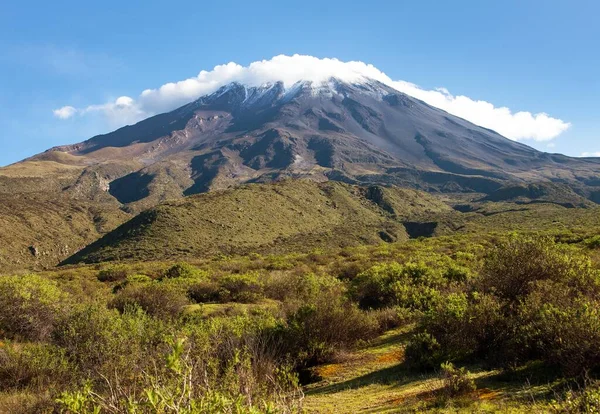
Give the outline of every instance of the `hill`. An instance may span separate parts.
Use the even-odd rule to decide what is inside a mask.
[[[450,207],[430,195],[415,190],[377,186],[363,187],[334,182],[319,183],[303,180],[291,180],[273,184],[259,184],[245,185],[232,190],[217,191],[163,204],[142,213],[68,259],[63,263],[96,262],[115,260],[169,260],[183,258],[204,257],[220,253],[239,254],[254,252],[305,252],[317,248],[379,243],[407,239],[411,236],[441,234],[453,228],[452,219],[459,216]]]
[[[594,207],[594,203],[578,194],[569,187],[563,184],[545,183],[533,183],[531,184],[518,184],[506,185],[483,198],[482,201],[505,202],[512,202],[518,204],[545,203],[552,203],[571,208],[579,207],[583,208]]]
[[[79,201],[67,199],[49,199],[28,195],[3,196],[0,206],[0,273],[11,269],[34,268],[45,268],[53,266],[113,229],[130,217],[114,205]]]

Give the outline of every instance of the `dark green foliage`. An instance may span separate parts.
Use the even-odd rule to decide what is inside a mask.
[[[439,343],[436,338],[426,332],[422,332],[413,336],[405,351],[406,358],[410,365],[416,368],[426,370],[431,370],[439,366],[440,363],[443,359],[443,352]]]

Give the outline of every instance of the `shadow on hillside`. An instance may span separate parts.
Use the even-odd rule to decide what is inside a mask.
[[[404,344],[407,343],[413,333],[411,329],[407,329],[407,330],[389,335],[385,335],[378,338],[374,340],[369,344],[368,349],[373,350],[381,349],[386,348],[392,345]]]
[[[488,371],[484,375],[474,379],[481,399],[495,399],[504,394],[509,394],[521,400],[543,400],[553,396],[552,390],[553,386],[565,387],[566,384],[557,385],[560,377],[556,371],[537,363],[532,363],[515,371]],[[375,371],[338,383],[321,386],[307,391],[306,395],[314,395],[329,394],[363,387],[376,384],[393,386],[397,387],[434,378],[439,377],[439,372],[424,373],[415,371],[409,368],[406,363],[402,363]],[[382,339],[382,341],[374,345],[380,348],[389,343],[396,343],[410,333],[399,333]],[[474,373],[486,371],[486,369],[478,365],[470,365],[466,367]],[[420,397],[431,394],[432,389],[424,392]]]
[[[314,395],[334,393],[339,392],[344,390],[355,389],[370,385],[377,384],[393,385],[398,386],[410,383],[418,379],[427,378],[431,376],[418,374],[411,371],[407,368],[405,362],[397,365],[389,367],[379,370],[354,378],[339,383],[327,385],[309,390],[305,393],[308,395]]]

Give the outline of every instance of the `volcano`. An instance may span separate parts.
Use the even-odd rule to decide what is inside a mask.
[[[595,159],[581,159],[541,152],[445,112],[372,79],[350,82],[332,78],[325,82],[299,81],[287,89],[281,81],[254,87],[232,83],[171,112],[158,115],[107,134],[96,136],[79,144],[57,147],[26,160],[43,168],[47,162],[77,171],[70,183],[63,180],[58,191],[68,193],[77,198],[113,200],[133,211],[140,211],[166,200],[246,183],[275,181],[284,178],[309,178],[317,181],[336,180],[349,183],[392,184],[436,192],[468,192],[491,193],[510,183],[551,182],[568,185],[581,195],[592,199],[597,198],[600,181],[600,162]]]

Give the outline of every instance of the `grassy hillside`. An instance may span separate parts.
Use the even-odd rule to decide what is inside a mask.
[[[61,260],[94,241],[130,217],[113,204],[83,202],[62,197],[49,199],[39,195],[26,194],[18,196],[3,195],[0,205],[0,269],[5,271],[9,269],[40,268],[54,266]]]
[[[243,186],[233,190],[219,191],[170,202],[144,212],[67,260],[66,263],[140,259],[170,259],[210,256],[218,253],[239,254],[251,252],[283,252],[308,251],[317,247],[321,248],[395,241],[408,239],[406,222],[436,222],[432,228],[423,230],[433,234],[443,234],[460,214],[432,196],[419,191],[392,187],[359,187],[336,182],[318,183],[310,181],[285,181],[275,184],[256,184]]]
[[[473,201],[469,204],[461,204],[453,211],[441,198],[413,190],[379,186],[363,187],[334,182],[316,183],[309,181],[287,181],[276,184],[247,185],[235,189],[205,194],[167,203],[144,212],[67,260],[66,264],[123,260],[162,260],[191,259],[219,254],[306,252],[316,248],[330,248],[406,240],[410,238],[458,233],[479,233],[514,231],[546,232],[577,241],[594,235],[594,229],[600,226],[599,208],[570,208],[559,204],[541,202],[526,204],[503,202]]]

